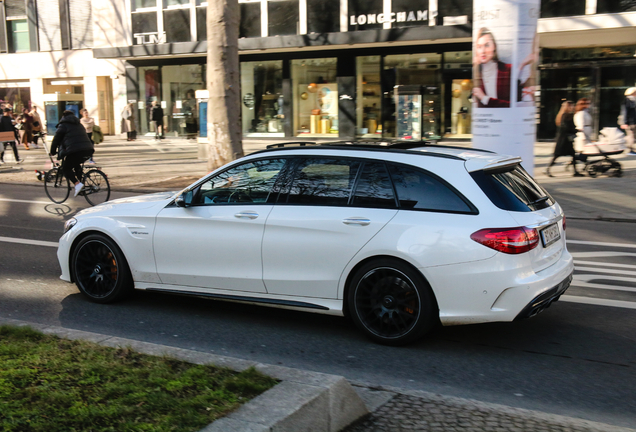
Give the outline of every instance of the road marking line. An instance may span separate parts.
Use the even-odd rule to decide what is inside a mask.
[[[575,264],[575,270],[583,271],[587,272],[606,273],[618,275],[632,276],[636,276],[636,272],[632,271],[621,270],[613,269],[609,269],[592,267],[576,266]]]
[[[574,296],[562,295],[559,300],[567,302],[606,306],[631,309],[636,309],[636,302],[594,298]]]
[[[0,242],[14,243],[30,245],[42,246],[53,247],[57,248],[59,246],[58,242],[52,242],[35,240],[15,238],[5,237],[0,237]]]
[[[566,243],[573,244],[589,245],[598,246],[617,247],[624,248],[636,248],[636,244],[619,243],[599,242],[586,241],[572,240],[568,239]]]
[[[574,264],[576,265],[581,264],[585,265],[589,265],[605,267],[612,267],[623,268],[636,269],[636,265],[623,264],[607,262],[585,261],[574,260]]]
[[[26,200],[8,199],[4,198],[0,198],[0,201],[9,202],[25,203],[32,204],[52,204],[52,202],[50,201],[38,201]]]

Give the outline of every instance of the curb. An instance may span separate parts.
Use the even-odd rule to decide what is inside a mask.
[[[200,432],[236,432],[297,431],[337,432],[369,413],[364,401],[344,377],[266,364],[216,355],[195,351],[88,332],[0,317],[0,325],[29,326],[46,334],[50,334],[72,340],[85,340],[109,347],[129,347],[140,353],[157,356],[167,356],[195,364],[212,364],[216,366],[229,368],[239,372],[251,367],[282,382],[248,402],[235,411],[205,427]]]

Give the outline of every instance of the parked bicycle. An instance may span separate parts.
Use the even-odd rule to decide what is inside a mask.
[[[77,194],[84,197],[90,205],[102,204],[110,199],[110,186],[106,174],[101,171],[99,167],[91,167],[86,169],[83,162],[82,167],[82,176],[81,181],[84,185],[84,189]],[[54,203],[61,204],[68,198],[73,187],[70,182],[64,175],[62,168],[51,158],[54,167],[45,174],[44,181],[45,191],[47,195]]]

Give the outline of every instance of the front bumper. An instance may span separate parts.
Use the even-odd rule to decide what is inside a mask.
[[[544,292],[536,297],[516,316],[515,320],[529,318],[541,312],[549,307],[552,303],[557,301],[560,297],[569,287],[573,278],[573,272],[568,277],[552,288]]]

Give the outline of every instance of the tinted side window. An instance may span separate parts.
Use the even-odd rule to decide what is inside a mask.
[[[229,169],[217,175],[203,183],[195,197],[192,204],[207,205],[238,203],[266,203],[278,176],[285,163],[285,159],[269,159],[249,162]]]
[[[393,189],[387,169],[384,163],[365,162],[354,193],[352,205],[358,207],[391,208],[396,208],[396,203]]]
[[[551,206],[555,202],[545,189],[538,184],[522,167],[517,165],[516,167],[501,171],[488,172],[480,171],[472,172],[471,175],[475,181],[494,204],[499,208],[510,211],[528,212],[542,209]]]
[[[295,175],[289,191],[287,202],[294,204],[301,204],[331,206],[344,206],[348,204],[355,179],[360,165],[359,161],[311,158],[302,160],[297,167]]]
[[[475,213],[470,205],[444,182],[432,175],[419,170],[400,165],[391,165],[389,167],[390,173],[398,196],[399,204],[402,209],[468,213]]]

